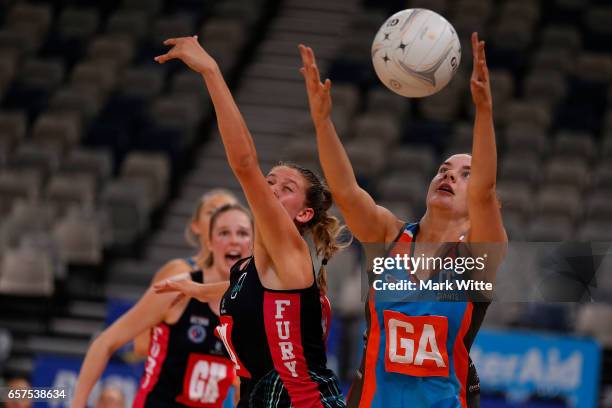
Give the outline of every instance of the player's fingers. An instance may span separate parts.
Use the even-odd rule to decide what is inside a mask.
[[[315,79],[319,82],[320,82],[320,73],[316,64],[312,64],[311,67],[311,68],[313,71]]]
[[[167,39],[162,43],[165,45],[176,45],[180,40],[180,38],[169,38],[171,39]]]
[[[315,64],[315,57],[313,49],[310,47],[306,47],[307,49],[307,53],[309,61],[309,63],[314,64]]]
[[[476,57],[477,53],[478,37],[478,36],[477,32],[473,32],[471,38],[472,52],[474,57]]]
[[[329,93],[331,88],[331,80],[328,78],[326,78],[324,86],[325,92]]]

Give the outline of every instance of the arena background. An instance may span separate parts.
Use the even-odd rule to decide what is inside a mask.
[[[608,0],[225,0],[22,1],[0,0],[0,373],[4,379],[25,374],[36,386],[71,387],[90,340],[143,293],[154,273],[166,260],[192,254],[182,235],[196,200],[211,187],[226,187],[242,196],[226,161],[202,79],[176,61],[159,67],[152,58],[164,52],[163,39],[198,34],[202,44],[219,62],[255,140],[264,171],[282,158],[318,168],[313,131],[299,67],[298,42],[314,47],[323,73],[333,80],[334,120],[363,186],[380,202],[410,221],[423,214],[425,191],[438,163],[448,153],[470,151],[473,109],[468,84],[471,62],[468,35],[477,30],[486,43],[493,93],[500,168],[498,188],[505,224],[512,241],[612,241],[612,109],[612,6]],[[599,283],[597,301],[578,303],[493,303],[472,352],[482,380],[482,407],[612,407],[612,278]],[[370,62],[370,44],[377,29],[391,13],[410,6],[437,10],[454,25],[462,40],[463,56],[458,74],[444,91],[422,100],[401,99],[379,84]],[[330,295],[335,314],[329,348],[330,361],[347,389],[360,357],[363,331],[359,250],[357,242],[329,264]],[[142,367],[127,347],[114,357],[105,379],[120,383],[130,400]],[[610,276],[612,263],[599,271]],[[51,406],[69,406],[57,400]]]

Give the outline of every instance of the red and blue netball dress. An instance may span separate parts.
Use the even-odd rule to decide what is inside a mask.
[[[241,382],[239,407],[244,408],[307,408],[344,408],[345,403],[334,374],[326,366],[324,323],[330,321],[329,308],[315,281],[310,287],[297,290],[273,290],[265,288],[260,281],[253,256],[237,262],[231,269],[230,285],[221,302],[221,323],[216,332],[223,340],[235,365]]]
[[[349,398],[348,407],[397,408],[473,408],[479,406],[479,382],[475,368],[469,357],[469,349],[482,322],[489,302],[475,302],[469,297],[455,301],[436,301],[430,296],[437,296],[432,292],[425,294],[416,290],[411,294],[393,297],[387,293],[370,290],[366,307],[367,339],[359,377],[353,385]],[[405,225],[391,247],[390,254],[394,255],[406,247],[412,256],[414,249],[414,241],[418,231],[418,223]],[[404,268],[383,278],[388,280],[410,279]]]
[[[219,318],[206,303],[191,299],[177,322],[173,324],[160,323],[151,330],[149,350],[144,373],[133,406],[135,408],[189,407],[198,408],[222,408],[235,377],[233,364],[222,343],[214,334],[214,329],[219,323]],[[202,271],[192,271],[191,276],[192,280],[199,283],[204,281]],[[196,265],[188,259],[192,268]]]

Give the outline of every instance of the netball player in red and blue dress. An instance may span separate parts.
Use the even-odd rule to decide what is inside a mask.
[[[321,84],[312,49],[299,46],[304,66],[301,70],[305,78],[312,117],[315,125],[320,161],[336,203],[353,235],[363,243],[385,243],[391,253],[408,248],[414,253],[431,252],[431,243],[462,243],[478,254],[478,243],[501,243],[497,261],[502,257],[507,240],[495,192],[497,158],[488,70],[486,65],[484,46],[475,32],[472,36],[473,68],[470,86],[476,112],[473,135],[472,154],[457,154],[446,159],[431,182],[427,196],[427,211],[418,223],[406,224],[388,210],[376,204],[370,195],[358,186],[350,162],[331,121],[330,81]],[[469,356],[470,347],[483,320],[488,303],[470,300],[451,302],[417,301],[392,301],[371,290],[367,302],[367,340],[360,372],[348,397],[348,406],[385,408],[392,407],[445,408],[479,407],[479,386],[477,374]],[[415,276],[425,281],[433,276],[426,271]]]
[[[239,407],[344,407],[345,403],[334,374],[326,366],[323,320],[329,321],[329,309],[321,299],[320,291],[325,287],[324,268],[315,276],[309,248],[303,236],[308,233],[312,236],[318,254],[328,260],[338,248],[336,237],[340,229],[338,220],[326,213],[332,204],[331,195],[323,183],[310,171],[293,164],[279,164],[264,176],[259,166],[253,140],[216,63],[199,44],[196,36],[166,40],[165,45],[173,46],[167,53],[155,59],[161,63],[178,58],[203,77],[216,111],[218,125],[230,166],[240,183],[254,216],[255,224],[254,256],[240,261],[232,268],[229,287],[221,302],[221,323],[217,331],[224,342],[235,364],[241,382]]]

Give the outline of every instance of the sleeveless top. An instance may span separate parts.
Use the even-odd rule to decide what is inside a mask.
[[[348,406],[364,408],[408,407],[415,408],[474,408],[479,406],[479,380],[474,366],[469,357],[469,351],[489,305],[488,301],[474,301],[475,296],[466,296],[455,301],[434,301],[421,293],[401,299],[391,299],[382,293],[371,289],[366,303],[367,337],[360,372],[351,389]],[[414,251],[414,242],[418,229],[418,223],[404,225],[393,244],[387,256],[399,253],[404,243],[411,255]],[[449,252],[456,251],[458,246],[453,246]],[[406,271],[402,269],[401,273],[407,278]]]
[[[235,377],[233,365],[221,341],[214,336],[214,328],[219,324],[219,318],[206,303],[191,299],[177,322],[173,324],[162,322],[151,329],[149,350],[141,382],[133,404],[133,408],[172,407],[217,408],[222,407]],[[195,270],[190,273],[192,281],[203,283],[203,271]],[[187,262],[195,269],[195,264],[190,258]]]
[[[293,290],[274,290],[265,288],[259,278],[253,256],[239,261],[231,268],[230,286],[221,300],[221,323],[217,330],[218,337],[222,338],[234,363],[241,382],[239,407],[335,407],[340,408],[345,406],[336,377],[326,366],[324,322],[329,322],[330,307],[326,297],[321,296],[316,281],[308,288]]]

